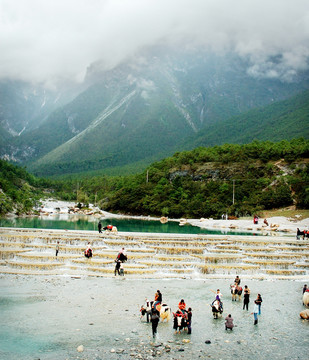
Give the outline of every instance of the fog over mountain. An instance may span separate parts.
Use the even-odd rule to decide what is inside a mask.
[[[144,167],[151,162],[186,148],[225,142],[242,143],[250,139],[279,140],[302,136],[308,138],[307,118],[309,81],[309,0],[90,0],[26,0],[0,0],[0,157],[23,164],[35,173],[43,176],[109,170],[116,172],[125,167],[132,172]],[[221,136],[226,126],[231,128],[226,137]],[[252,133],[252,125],[259,130]]]
[[[53,88],[68,82],[83,82],[89,66],[98,62],[103,70],[111,69],[138,53],[142,49],[156,47],[175,49],[204,49],[221,54],[233,52],[245,58],[248,62],[247,73],[253,77],[270,78],[278,78],[284,81],[292,81],[297,72],[308,69],[309,47],[309,0],[216,0],[91,0],[56,0],[52,1],[32,0],[23,1],[15,0],[0,0],[0,79],[20,80],[40,83]]]

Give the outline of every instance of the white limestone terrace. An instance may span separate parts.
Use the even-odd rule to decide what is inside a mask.
[[[281,216],[267,218],[269,226],[266,226],[263,222],[264,219],[259,219],[258,224],[254,224],[252,220],[245,219],[231,220],[198,219],[194,219],[188,220],[188,223],[203,228],[218,230],[223,229],[227,230],[233,229],[256,232],[260,232],[272,234],[275,232],[280,232],[294,234],[296,235],[297,229],[298,227],[301,231],[305,230],[309,230],[309,218],[304,219],[300,220],[296,219],[291,219]]]
[[[95,231],[61,230],[6,228],[2,227],[0,231],[0,273],[4,274],[70,276],[79,276],[114,277],[115,258],[120,249],[124,247],[129,260],[124,264],[125,276],[132,278],[190,278],[195,279],[218,278],[227,278],[232,280],[237,273],[243,278],[266,280],[271,279],[285,279],[309,281],[309,239],[298,240],[293,236],[283,235],[267,236],[192,234],[129,233],[121,232],[114,234],[107,232],[100,234]],[[92,259],[86,259],[83,255],[89,241],[93,249],[93,255]],[[55,248],[58,241],[60,245],[59,255],[55,257]]]

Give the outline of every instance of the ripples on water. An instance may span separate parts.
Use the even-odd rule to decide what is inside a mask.
[[[229,290],[230,280],[204,280],[194,279],[160,280],[117,278],[106,279],[100,278],[87,278],[75,279],[68,277],[20,277],[4,275],[0,278],[1,293],[0,298],[1,317],[0,322],[0,359],[78,359],[129,359],[133,348],[138,349],[151,348],[151,325],[140,321],[139,310],[146,296],[152,299],[157,288],[161,290],[164,299],[175,311],[181,297],[193,310],[192,335],[173,335],[172,322],[159,324],[157,342],[170,343],[172,351],[161,356],[161,359],[174,359],[178,358],[203,359],[210,357],[216,359],[305,359],[309,346],[309,322],[300,320],[299,312],[303,309],[301,291],[303,283],[295,281],[243,281],[242,285],[247,284],[251,290],[251,298],[249,312],[242,310],[242,303],[232,302]],[[225,332],[223,319],[213,320],[210,305],[214,297],[212,290],[221,289],[224,299],[224,317],[231,313],[237,326],[232,332]],[[250,313],[257,293],[261,293],[263,298],[262,311],[258,326],[253,326],[253,317]],[[125,350],[123,354],[109,353],[112,348]],[[86,350],[80,355],[76,349],[81,343]],[[191,343],[187,344],[181,343],[184,338],[191,338]],[[184,348],[184,352],[178,352],[177,347]],[[212,344],[205,344],[205,340],[210,340]]]

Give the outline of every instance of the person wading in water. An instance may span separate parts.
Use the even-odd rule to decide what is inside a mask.
[[[250,290],[246,284],[244,287],[243,294],[244,292],[244,296],[243,309],[249,310],[248,309],[248,308],[250,300]]]

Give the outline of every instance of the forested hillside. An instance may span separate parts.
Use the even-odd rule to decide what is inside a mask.
[[[5,161],[0,159],[0,215],[4,215],[10,212],[14,212],[18,215],[27,213],[32,211],[33,206],[35,206],[43,195],[43,190],[47,188],[48,184],[45,180],[36,178],[30,174],[23,168],[11,164]]]
[[[232,145],[228,144],[209,148],[201,147],[191,151],[180,152],[171,157],[155,163],[148,167],[142,174],[122,177],[98,177],[81,180],[76,179],[65,183],[67,195],[78,184],[80,200],[85,199],[92,202],[97,201],[102,209],[113,212],[141,215],[164,215],[178,218],[183,216],[192,218],[205,217],[220,217],[222,213],[227,212],[231,215],[240,216],[249,215],[264,209],[279,208],[295,204],[297,208],[309,208],[309,141],[301,139],[289,141],[283,141],[276,143],[255,141],[246,145]]]
[[[154,163],[141,173],[136,175],[112,177],[105,176],[83,177],[54,181],[36,178],[20,168],[1,160],[0,165],[1,174],[0,179],[0,215],[13,211],[18,214],[29,212],[42,196],[50,195],[50,190],[58,199],[75,201],[84,206],[94,203],[107,211],[124,214],[164,216],[179,218],[220,217],[222,213],[237,216],[251,215],[262,210],[278,208],[294,205],[299,209],[309,209],[309,141],[304,139],[295,139],[291,141],[271,142],[261,142],[257,141],[244,145],[227,144],[213,147],[200,147],[190,151],[176,153],[172,156],[161,161]]]
[[[283,101],[279,101],[264,107],[251,110],[243,114],[228,119],[216,124],[208,124],[195,136],[187,140],[185,145],[181,148],[195,148],[199,146],[212,146],[227,143],[245,144],[255,140],[266,141],[264,140],[279,141],[283,139],[290,140],[301,136],[307,139],[309,138],[309,91],[304,91],[289,99]]]

